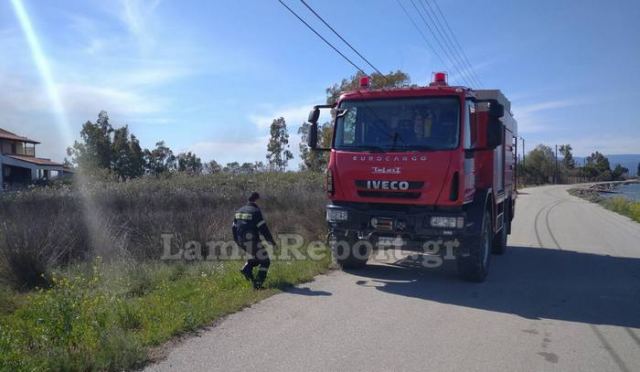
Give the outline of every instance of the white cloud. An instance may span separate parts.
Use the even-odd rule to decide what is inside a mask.
[[[142,48],[152,47],[155,42],[153,35],[152,24],[153,14],[160,2],[159,0],[150,1],[128,0],[121,0],[121,9],[119,15],[119,17],[126,26],[132,35],[134,35]]]
[[[75,112],[89,112],[94,114],[102,109],[110,110],[123,115],[129,116],[154,113],[160,112],[166,104],[162,98],[153,98],[148,95],[144,95],[131,91],[121,90],[108,87],[103,87],[80,84],[68,84],[59,86],[67,110]]]
[[[268,104],[260,113],[253,113],[248,116],[249,121],[257,127],[261,129],[269,128],[274,118],[283,117],[285,120],[291,133],[293,127],[297,132],[297,129],[302,123],[306,121],[310,110],[316,104],[323,102],[323,99],[317,99],[317,100],[302,104],[296,105],[290,105],[274,108]]]
[[[148,65],[141,68],[135,68],[121,73],[112,77],[111,81],[113,85],[138,88],[159,85],[167,83],[189,75],[190,73],[187,69],[176,64],[170,63],[166,63],[161,65]]]
[[[576,100],[552,100],[550,101],[545,101],[522,105],[517,105],[517,113],[520,115],[528,114],[555,109],[563,108],[578,105],[584,103]]]
[[[551,100],[524,104],[520,104],[516,102],[512,104],[512,111],[518,124],[519,133],[523,134],[540,133],[547,131],[553,127],[551,120],[546,117],[546,112],[573,106],[584,104],[585,101],[565,99],[563,100]]]
[[[223,165],[230,162],[236,161],[240,163],[260,161],[266,162],[265,156],[269,136],[261,136],[248,139],[236,140],[216,140],[199,142],[190,146],[188,150],[193,152],[199,156],[204,161],[214,160]]]
[[[607,134],[603,134],[596,136],[586,136],[574,138],[567,138],[556,142],[563,143],[570,143],[576,155],[581,156],[585,156],[597,151],[607,155],[622,154],[640,154],[640,144],[638,141],[636,136],[630,135],[623,136]]]
[[[124,115],[140,115],[160,112],[167,103],[163,99],[146,95],[130,90],[122,90],[107,86],[95,85],[89,85],[81,83],[56,84],[66,111],[73,115],[90,113],[90,117],[95,116],[101,109],[112,110]],[[3,92],[0,92],[0,109],[21,113],[45,113],[50,112],[51,106],[48,98],[40,83],[24,77],[11,76],[3,74],[0,70],[0,86],[3,86]]]

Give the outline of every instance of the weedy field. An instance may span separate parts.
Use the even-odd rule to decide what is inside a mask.
[[[321,238],[325,234],[322,182],[320,175],[309,173],[263,173],[252,175],[221,174],[193,177],[179,174],[164,178],[145,178],[128,182],[92,181],[81,190],[73,186],[32,190],[1,196],[0,201],[0,370],[120,370],[138,367],[149,359],[149,350],[182,333],[192,331],[224,315],[238,310],[294,284],[309,280],[329,267],[330,259],[328,253],[320,260],[273,261],[265,291],[254,291],[238,273],[242,261],[162,261],[161,234],[172,234],[176,248],[188,241],[230,240],[230,227],[233,211],[242,204],[248,192],[255,190],[263,194],[262,210],[274,233],[297,233],[310,240]]]

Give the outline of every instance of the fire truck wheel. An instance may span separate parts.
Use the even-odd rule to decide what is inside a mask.
[[[372,250],[372,245],[370,241],[366,240],[360,240],[353,238],[348,238],[340,241],[336,240],[331,241],[332,250],[336,263],[344,269],[354,269],[363,268],[366,264]]]
[[[505,253],[507,246],[507,226],[510,222],[509,211],[508,205],[504,211],[503,227],[500,232],[494,236],[493,240],[492,253],[499,255],[501,255]]]
[[[468,245],[469,254],[464,256],[461,255],[457,257],[458,274],[465,280],[473,282],[483,282],[487,275],[489,266],[493,235],[491,229],[489,212],[487,211],[484,216],[482,224],[482,234],[472,239],[467,239],[464,243]]]

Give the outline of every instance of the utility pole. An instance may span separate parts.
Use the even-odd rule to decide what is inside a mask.
[[[557,184],[558,182],[558,145],[555,145],[555,165],[554,180],[554,184]]]
[[[522,140],[522,164],[524,168],[526,164],[525,161],[525,139],[522,137],[519,138]]]

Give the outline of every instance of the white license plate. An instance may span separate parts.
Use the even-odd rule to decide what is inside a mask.
[[[378,237],[378,245],[385,246],[402,246],[406,243],[402,238],[398,237]]]

